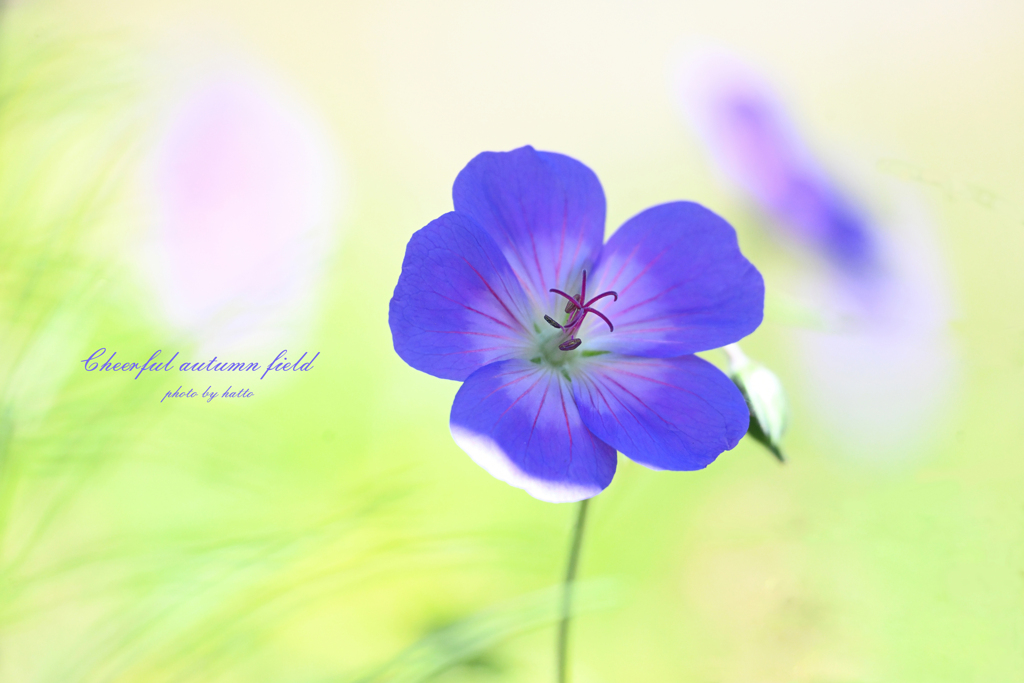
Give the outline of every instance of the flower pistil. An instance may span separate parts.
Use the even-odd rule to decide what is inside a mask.
[[[592,307],[592,304],[605,297],[612,296],[614,301],[617,301],[618,295],[616,291],[606,291],[586,301],[586,286],[587,272],[583,269],[581,291],[574,297],[559,289],[551,288],[550,292],[558,294],[568,300],[564,311],[571,316],[564,325],[559,323],[549,316],[544,316],[546,322],[566,333],[568,338],[559,344],[558,348],[562,351],[568,351],[576,349],[582,344],[582,339],[575,337],[588,313],[592,313],[601,318],[608,326],[610,331],[614,331],[614,326],[607,316]]]

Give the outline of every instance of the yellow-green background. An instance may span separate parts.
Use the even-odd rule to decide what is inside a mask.
[[[709,172],[708,159],[676,109],[670,80],[679,54],[708,41],[733,48],[776,79],[811,138],[919,198],[931,212],[957,310],[948,330],[959,352],[959,378],[951,399],[892,466],[848,453],[816,422],[813,402],[794,383],[785,467],[747,441],[700,473],[656,473],[622,460],[614,484],[593,503],[581,572],[591,585],[572,635],[575,682],[651,681],[853,683],[1024,682],[1024,459],[1021,449],[1024,365],[1024,4],[1017,2],[769,2],[669,3],[293,2],[87,0],[8,3],[0,36],[5,100],[0,105],[0,251],[3,381],[31,358],[30,381],[5,389],[0,500],[0,680],[14,682],[138,681],[343,682],[358,680],[425,637],[422,658],[448,667],[432,681],[552,681],[554,631],[545,593],[561,576],[573,507],[541,503],[489,477],[455,446],[447,432],[448,409],[458,385],[412,371],[392,351],[386,310],[410,233],[450,208],[450,183],[472,155],[528,144],[569,154],[595,169],[607,193],[609,230],[652,203],[694,198],[735,219],[745,251],[766,273],[768,288],[788,261]],[[315,370],[301,377],[269,378],[253,400],[159,404],[166,380],[86,375],[77,362],[101,345],[133,358],[177,344],[158,324],[124,262],[135,230],[132,148],[143,127],[131,114],[152,66],[193,37],[228,46],[276,73],[327,123],[346,183],[336,240],[308,348],[321,353]],[[800,362],[771,314],[744,347],[788,380]],[[374,680],[417,680],[413,666],[395,666]],[[48,411],[22,407],[46,386],[55,397]],[[887,158],[914,170],[893,178]]]

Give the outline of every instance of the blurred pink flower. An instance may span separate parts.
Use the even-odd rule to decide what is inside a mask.
[[[152,184],[155,213],[151,275],[166,317],[173,326],[204,344],[227,341],[247,345],[274,340],[291,343],[310,318],[312,301],[333,242],[338,188],[330,142],[317,121],[290,94],[254,73],[233,69],[208,77],[186,90],[171,108],[154,150]]]

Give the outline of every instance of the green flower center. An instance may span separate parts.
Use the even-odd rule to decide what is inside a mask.
[[[535,345],[531,350],[531,362],[555,369],[568,371],[577,364],[582,355],[578,349],[564,350],[559,347],[566,339],[565,334],[560,331],[553,330],[549,332],[541,332],[535,339]]]

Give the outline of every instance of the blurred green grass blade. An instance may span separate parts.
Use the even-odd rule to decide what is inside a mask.
[[[452,668],[475,660],[515,636],[556,623],[561,617],[562,586],[560,584],[487,609],[430,633],[375,671],[352,682],[355,683],[419,683],[428,681]],[[574,589],[574,616],[611,608],[618,602],[618,589],[611,579],[576,582]]]

